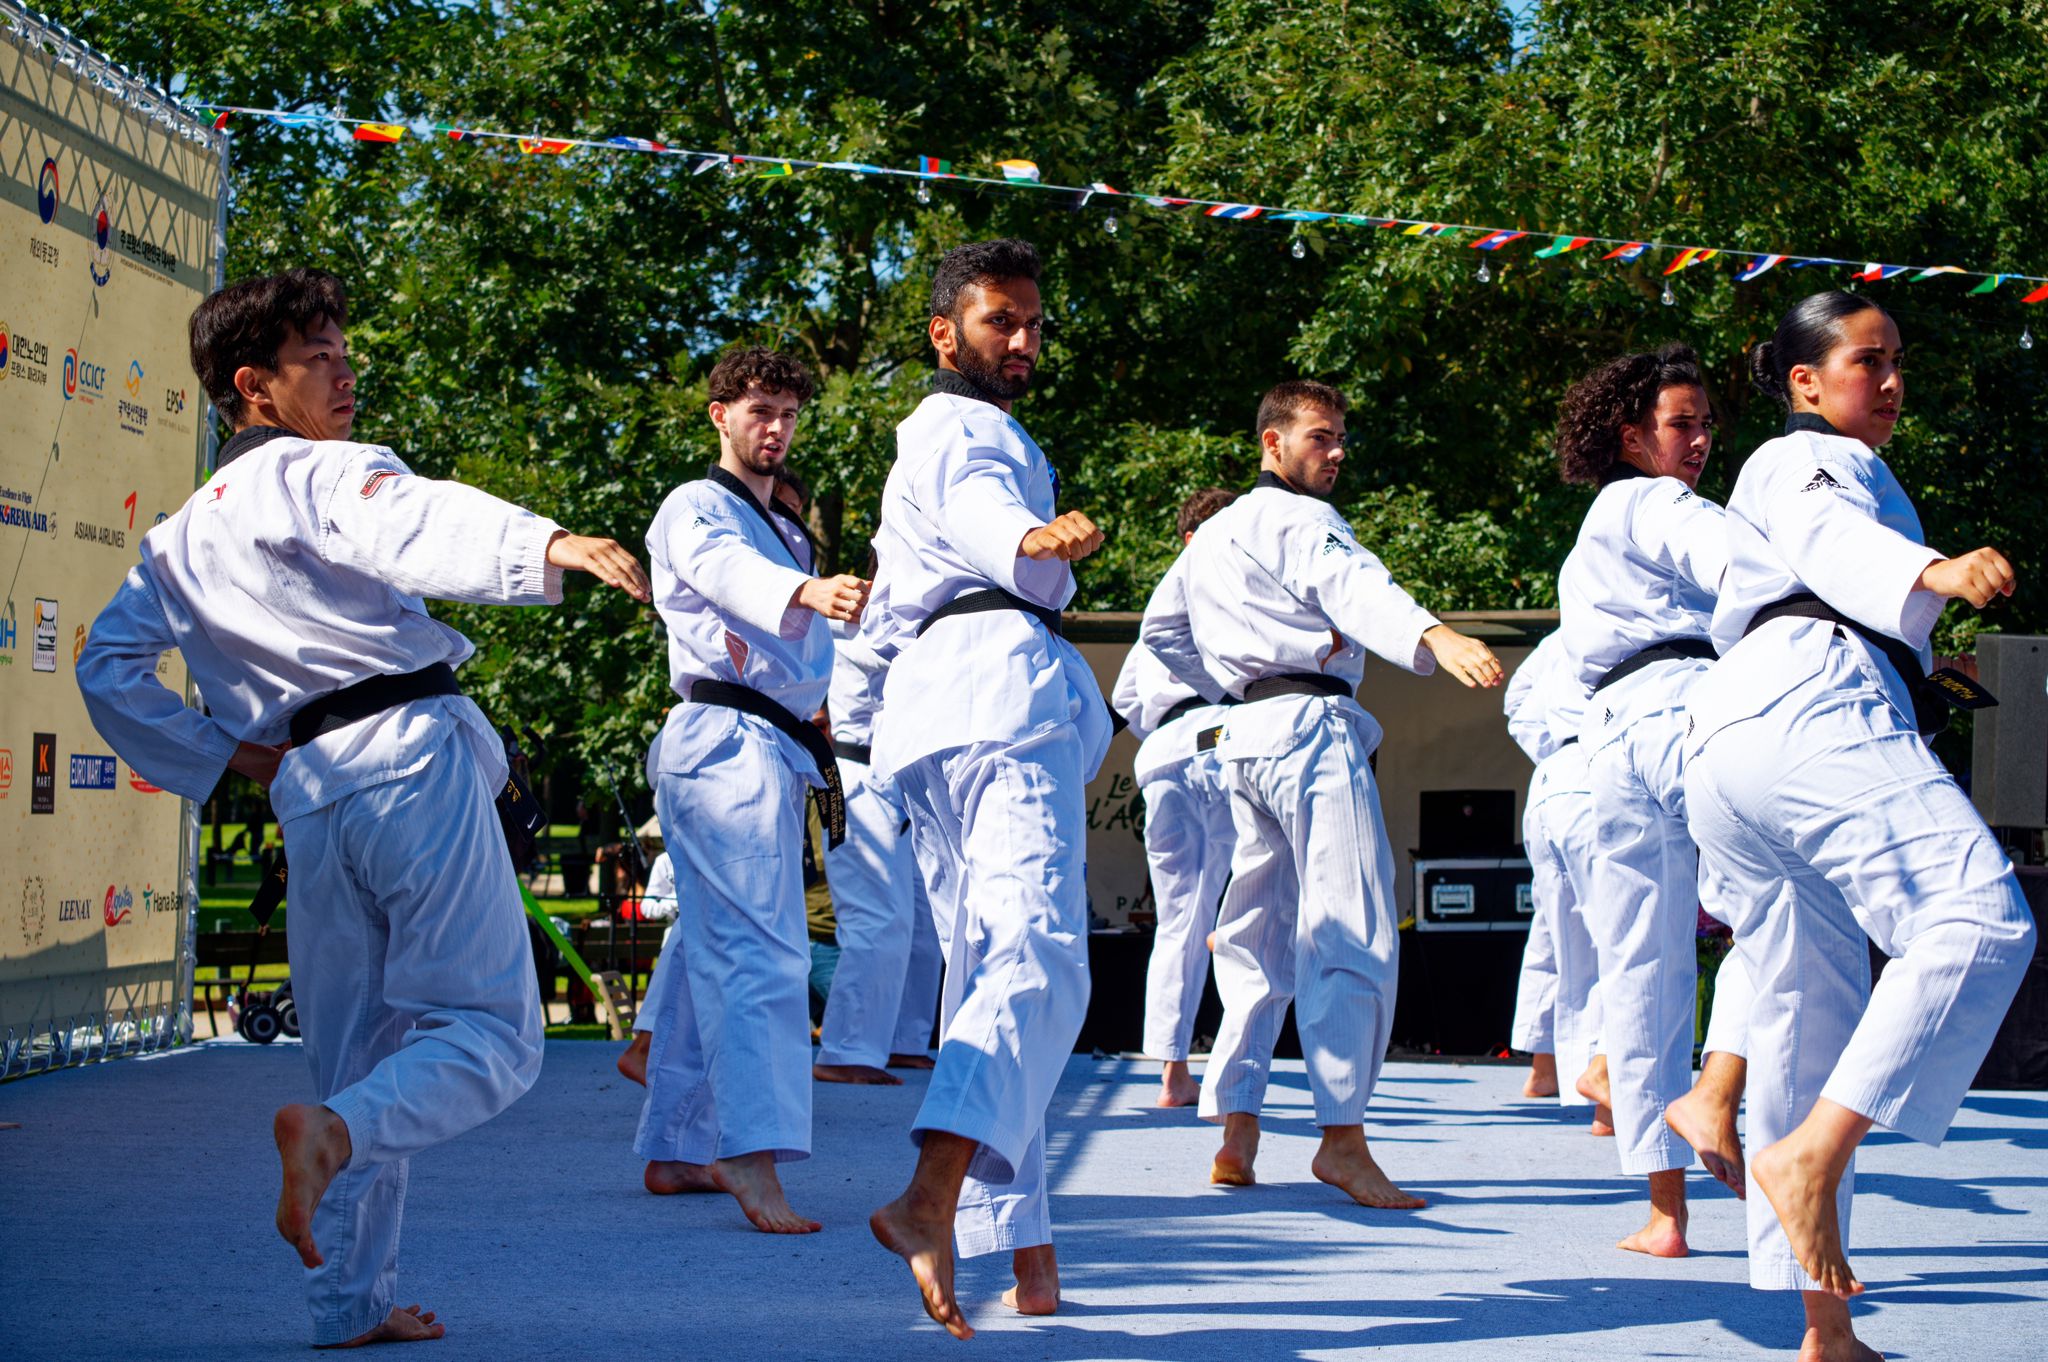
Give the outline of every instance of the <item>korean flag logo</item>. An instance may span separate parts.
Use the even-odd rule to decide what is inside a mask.
[[[46,225],[53,223],[61,198],[58,166],[53,158],[46,158],[42,165],[37,185],[37,206],[40,219]]]

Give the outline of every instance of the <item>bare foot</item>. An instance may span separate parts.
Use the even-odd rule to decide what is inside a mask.
[[[1841,1171],[1830,1166],[1823,1150],[1809,1150],[1801,1139],[1804,1126],[1764,1149],[1751,1160],[1748,1174],[1769,1202],[1784,1228],[1795,1258],[1822,1291],[1845,1300],[1865,1289],[1848,1265],[1840,1239],[1836,1200]]]
[[[889,1073],[884,1069],[869,1065],[841,1065],[813,1064],[814,1081],[873,1086],[902,1086],[902,1080]]]
[[[911,1191],[872,1213],[869,1226],[879,1244],[904,1259],[912,1272],[928,1315],[959,1339],[971,1339],[975,1335],[958,1306],[953,1289],[954,1266],[952,1252],[953,1218],[951,1208],[943,1207]]]
[[[1426,1202],[1403,1191],[1391,1182],[1372,1158],[1360,1126],[1325,1127],[1322,1143],[1312,1162],[1312,1172],[1316,1178],[1347,1193],[1361,1206],[1387,1209],[1420,1209]]]
[[[1596,1104],[1588,1133],[1596,1137],[1612,1137],[1615,1133],[1612,1109],[1604,1104]]]
[[[773,1152],[762,1151],[713,1162],[708,1170],[715,1185],[738,1200],[748,1220],[763,1232],[781,1234],[810,1234],[822,1229],[821,1223],[798,1215],[789,1207],[777,1176]]]
[[[1575,1090],[1599,1108],[1611,1108],[1612,1101],[1606,1056],[1597,1054],[1575,1083]]]
[[[1673,1169],[1650,1173],[1649,1181],[1651,1207],[1648,1221],[1642,1229],[1618,1242],[1618,1248],[1661,1258],[1679,1258],[1688,1256],[1689,1250],[1685,1235],[1688,1215],[1684,1187],[1685,1169]]]
[[[1713,1092],[1697,1086],[1668,1106],[1664,1115],[1665,1124],[1695,1149],[1707,1171],[1741,1198],[1746,1198],[1743,1152],[1736,1127],[1736,1109]]]
[[[1558,1096],[1559,1089],[1555,1055],[1548,1053],[1537,1052],[1532,1054],[1530,1071],[1522,1090],[1522,1095],[1529,1098],[1542,1098]]]
[[[315,1210],[331,1181],[352,1158],[352,1143],[345,1122],[325,1106],[293,1103],[277,1110],[272,1127],[281,1162],[282,1184],[276,1212],[276,1225],[281,1236],[296,1249],[305,1267],[322,1267],[324,1258],[312,1240],[311,1225]]]
[[[714,1178],[709,1166],[679,1161],[656,1160],[648,1162],[643,1174],[643,1182],[649,1192],[658,1195],[717,1192],[724,1190]]]
[[[1184,1060],[1163,1061],[1161,1091],[1156,1105],[1162,1109],[1195,1105],[1200,1099],[1200,1086],[1192,1076],[1188,1062]]]
[[[629,1046],[618,1058],[615,1066],[623,1076],[641,1086],[646,1086],[646,1076],[651,1045],[652,1033],[647,1031],[636,1031]]]
[[[1257,1116],[1249,1113],[1227,1113],[1225,1119],[1224,1141],[1213,1159],[1210,1182],[1218,1185],[1251,1186],[1256,1184],[1254,1169],[1260,1135]]]
[[[935,1069],[935,1062],[930,1055],[922,1053],[892,1053],[887,1059],[887,1067],[892,1068],[927,1071]]]
[[[1002,1302],[1024,1315],[1053,1315],[1060,1302],[1057,1262],[1053,1245],[1047,1244],[1015,1250],[1013,1254],[1013,1268],[1016,1278],[1016,1285],[1004,1292]]]
[[[1801,1292],[1806,1318],[1806,1328],[1797,1362],[1878,1362],[1883,1355],[1864,1345],[1856,1338],[1846,1303],[1829,1293]]]
[[[445,1333],[445,1327],[437,1322],[434,1311],[423,1311],[418,1304],[401,1309],[393,1308],[385,1320],[371,1330],[340,1344],[316,1345],[328,1349],[352,1348],[381,1343],[439,1340]]]

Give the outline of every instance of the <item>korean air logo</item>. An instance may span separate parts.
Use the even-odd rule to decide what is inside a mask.
[[[60,185],[58,168],[54,158],[46,158],[42,166],[38,182],[37,203],[40,219],[46,225],[53,222],[60,200]]]
[[[139,397],[144,375],[144,371],[138,360],[131,360],[125,384],[131,397]]]
[[[111,256],[110,249],[112,233],[111,217],[103,194],[97,202],[93,218],[94,245],[89,266],[89,272],[96,286],[105,286],[111,279]]]

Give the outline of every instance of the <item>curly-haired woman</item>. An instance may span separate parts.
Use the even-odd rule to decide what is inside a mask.
[[[1597,850],[1586,920],[1598,954],[1607,1093],[1601,1092],[1598,1066],[1584,1082],[1589,1097],[1610,1100],[1623,1172],[1648,1176],[1651,1206],[1648,1223],[1618,1246],[1666,1258],[1687,1254],[1685,1172],[1695,1147],[1711,1172],[1740,1192],[1743,1180],[1734,1118],[1742,1086],[1741,1024],[1748,1006],[1740,969],[1724,970],[1701,1088],[1689,1098],[1696,993],[1695,912],[1702,899],[1697,853],[1686,829],[1681,763],[1688,691],[1713,662],[1709,628],[1728,554],[1722,510],[1695,492],[1713,443],[1714,419],[1695,355],[1681,344],[1613,360],[1573,385],[1563,404],[1556,446],[1564,478],[1600,487],[1558,580],[1567,671],[1589,695],[1582,734],[1594,804]]]

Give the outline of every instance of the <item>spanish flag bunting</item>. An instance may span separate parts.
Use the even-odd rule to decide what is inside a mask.
[[[1603,261],[1619,261],[1625,263],[1634,261],[1642,255],[1647,248],[1647,242],[1627,242],[1601,257]]]
[[[1965,272],[1959,267],[1951,266],[1936,266],[1923,269],[1914,276],[1913,283],[1919,281],[1945,274],[1960,274]]]
[[[923,175],[953,177],[952,162],[946,159],[924,156],[919,157],[919,172]]]
[[[406,130],[403,125],[374,123],[363,123],[355,126],[353,130],[353,138],[359,141],[379,143],[396,143],[402,140]]]
[[[1557,235],[1551,244],[1536,252],[1535,258],[1550,258],[1576,250],[1590,243],[1592,238],[1561,235]]]
[[[1700,263],[1717,255],[1719,251],[1703,248],[1685,248],[1663,272],[1667,276],[1681,271],[1696,263]]]
[[[572,150],[573,143],[563,140],[521,137],[518,141],[519,150],[524,154],[543,155],[559,155]]]
[[[1010,159],[997,162],[1006,180],[1017,181],[1038,182],[1040,178],[1039,167],[1033,162],[1021,159]]]
[[[1470,248],[1477,250],[1495,251],[1506,245],[1527,235],[1527,232],[1500,230],[1489,232],[1477,241],[1470,243]]]
[[[2048,284],[2044,284],[2027,294],[2020,300],[2025,304],[2037,304],[2048,300]]]
[[[1748,282],[1769,271],[1788,258],[1784,253],[1752,256],[1751,263],[1742,268],[1736,276],[1737,282]]]
[[[1980,295],[1994,292],[2008,276],[1994,273],[1985,278],[1981,283],[1968,292],[1972,295]]]

